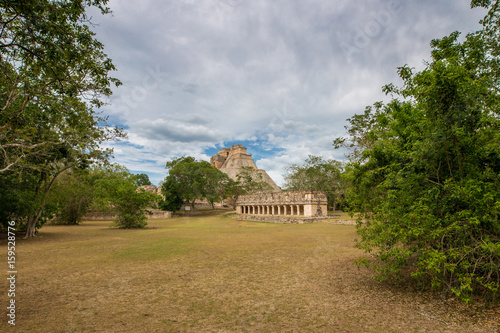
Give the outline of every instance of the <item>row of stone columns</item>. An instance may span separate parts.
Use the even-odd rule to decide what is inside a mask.
[[[296,205],[242,205],[241,210],[242,214],[257,215],[266,215],[297,216],[304,216],[304,205],[300,205],[294,204]]]

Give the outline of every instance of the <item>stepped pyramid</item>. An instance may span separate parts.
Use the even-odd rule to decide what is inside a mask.
[[[242,167],[249,167],[258,171],[262,176],[262,180],[268,183],[273,189],[273,191],[279,192],[281,190],[267,173],[264,169],[258,169],[253,159],[251,154],[247,154],[247,149],[240,144],[236,144],[228,148],[223,148],[215,155],[211,157],[210,161],[211,165],[225,173],[234,180],[237,180],[237,176]]]

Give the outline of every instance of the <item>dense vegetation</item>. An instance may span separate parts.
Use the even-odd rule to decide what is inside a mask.
[[[398,72],[404,84],[400,88],[388,84],[383,90],[394,98],[388,104],[376,103],[362,114],[349,118],[349,137],[336,140],[335,145],[355,147],[347,171],[352,185],[347,195],[353,212],[360,213],[358,232],[361,237],[357,245],[371,254],[374,259],[362,261],[367,265],[371,265],[382,279],[400,277],[412,278],[420,286],[446,291],[468,302],[474,294],[497,298],[500,282],[500,140],[499,49],[498,45],[500,8],[498,1],[473,1],[473,5],[487,6],[490,11],[483,21],[484,29],[467,35],[464,41],[460,41],[458,32],[432,42],[432,60],[420,73],[407,66],[399,67]]]

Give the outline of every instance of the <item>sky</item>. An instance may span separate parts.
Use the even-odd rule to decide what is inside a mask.
[[[121,142],[109,142],[104,145],[114,149],[114,162],[124,165],[133,173],[147,173],[153,184],[157,184],[167,176],[166,163],[174,158],[188,155],[207,162],[219,149],[235,144],[244,144],[259,168],[265,169],[278,185],[283,185],[283,176],[288,166],[303,163],[311,155],[343,161],[345,152],[333,150],[332,143],[335,138],[345,135],[346,120],[375,102],[390,100],[382,92],[382,87],[388,83],[402,84],[397,75],[397,68],[406,64],[418,70],[425,68],[425,61],[430,59],[430,41],[460,30],[463,34],[480,29],[479,21],[485,14],[484,9],[470,9],[470,1],[464,0],[286,0],[140,0],[109,0],[112,15],[101,15],[96,11],[91,11],[94,32],[118,70],[110,73],[124,84],[114,90],[101,112],[109,117],[109,124],[124,127],[129,137]]]

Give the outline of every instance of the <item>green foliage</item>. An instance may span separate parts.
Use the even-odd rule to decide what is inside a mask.
[[[464,42],[458,42],[458,32],[433,42],[432,60],[422,72],[415,72],[407,66],[399,68],[399,74],[404,84],[400,89],[392,85],[384,86],[384,92],[401,97],[384,105],[377,103],[362,114],[350,119],[349,133],[352,138],[335,140],[336,146],[351,142],[355,147],[348,170],[352,186],[347,195],[353,211],[361,214],[357,227],[361,237],[357,246],[370,253],[376,259],[363,262],[374,267],[382,279],[400,277],[414,279],[420,286],[447,291],[467,302],[476,293],[495,299],[500,285],[500,121],[498,79],[498,49],[493,49],[489,33],[499,30],[497,24],[474,34],[469,34]],[[494,2],[489,18],[498,18],[498,2]]]
[[[120,84],[118,80],[108,77],[108,72],[115,69],[110,60],[103,52],[103,45],[93,38],[94,34],[89,28],[90,23],[85,13],[87,7],[96,6],[104,13],[110,12],[105,6],[107,0],[89,1],[68,1],[31,0],[27,1],[0,1],[0,39],[1,43],[0,54],[0,103],[1,107],[0,120],[0,145],[3,153],[0,159],[0,172],[18,169],[34,161],[27,161],[27,157],[43,158],[53,146],[79,145],[85,138],[95,140],[112,133],[104,128],[98,128],[97,122],[102,121],[91,108],[102,105],[101,96],[111,94],[110,83]],[[82,101],[89,101],[88,105]]]
[[[175,208],[180,200],[191,205],[194,210],[194,202],[198,199],[202,200],[205,199],[212,205],[216,202],[220,202],[225,196],[226,185],[231,181],[226,174],[211,166],[209,162],[203,161],[197,161],[192,157],[188,156],[175,159],[166,163],[166,168],[170,171],[162,187],[162,191],[165,197],[165,202],[160,204],[161,207],[170,207],[169,210]]]
[[[262,173],[260,173],[256,168],[248,167],[241,167],[236,177],[237,179],[237,184],[234,184],[240,187],[241,194],[251,194],[273,192],[273,187],[263,179]]]
[[[239,170],[238,174],[236,176],[236,181],[228,178],[225,184],[224,191],[225,203],[235,208],[239,195],[265,193],[274,191],[273,187],[263,179],[263,174],[253,167],[248,167],[242,166]]]
[[[162,193],[164,200],[160,201],[159,206],[161,210],[167,211],[174,212],[178,210],[182,207],[183,201],[181,192],[178,188],[177,184],[173,178],[167,178],[161,188]]]
[[[6,230],[9,221],[16,221],[16,229],[20,232],[26,232],[27,226],[30,216],[37,214],[37,209],[41,202],[41,197],[39,193],[41,190],[39,186],[40,182],[39,174],[34,172],[25,172],[24,177],[20,178],[19,175],[12,173],[4,173],[0,178],[0,219],[1,225],[0,229]],[[35,230],[39,229],[51,216],[51,210],[44,210],[34,224]]]
[[[94,187],[89,174],[89,170],[83,170],[74,168],[59,177],[54,184],[48,195],[48,202],[53,205],[55,211],[53,220],[55,224],[75,225],[80,223],[87,212],[94,199]]]
[[[114,168],[106,168],[95,171],[93,175],[95,183],[95,188],[96,200],[93,206],[100,210],[117,214],[114,225],[119,228],[144,228],[147,224],[146,214],[149,207],[153,206],[159,199],[158,195],[142,190],[138,190],[135,176],[131,174],[124,168],[115,166]]]
[[[136,177],[136,182],[138,186],[149,185],[151,185],[151,183],[147,174],[141,173],[142,174],[138,174],[134,177]]]
[[[324,160],[320,157],[310,155],[303,165],[292,165],[287,168],[284,178],[285,182],[284,187],[288,190],[292,190],[296,191],[303,190],[318,190],[325,191],[328,197],[328,202],[329,206],[336,210],[337,204],[342,203],[342,199],[346,189],[345,180],[342,176],[343,166],[341,162],[333,160]]]

